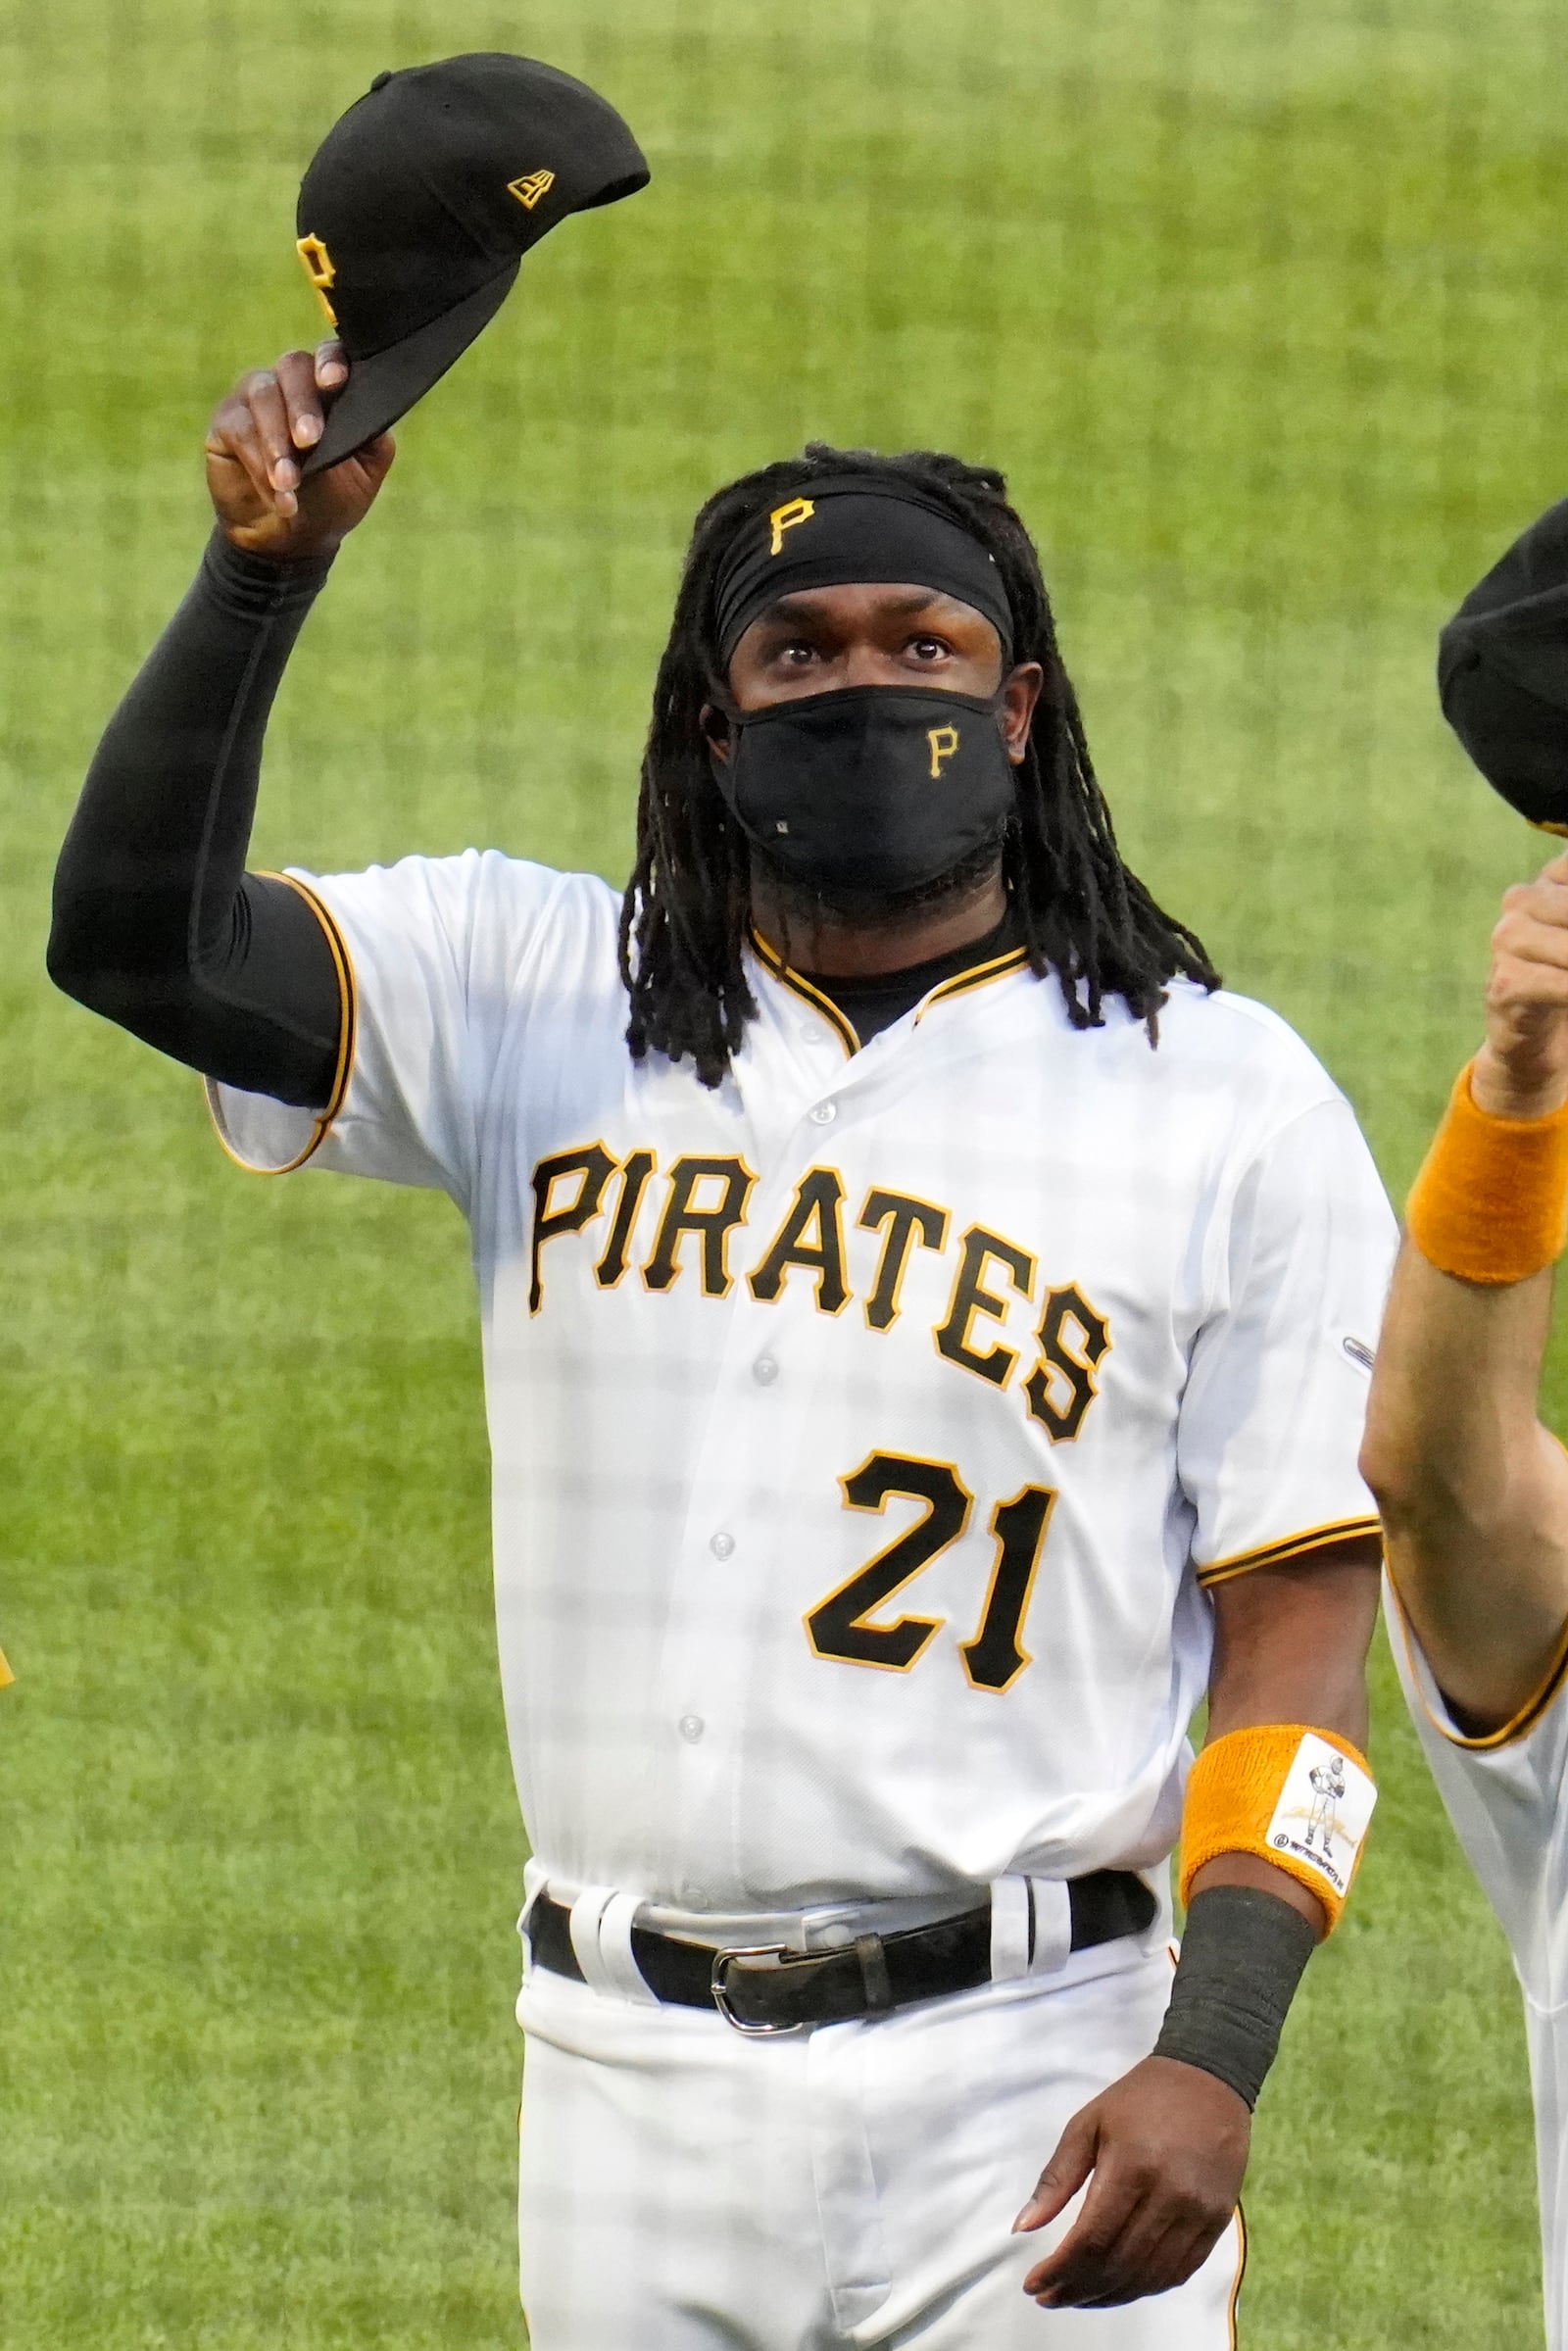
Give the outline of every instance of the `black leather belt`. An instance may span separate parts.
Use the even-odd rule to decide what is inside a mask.
[[[802,1955],[778,1946],[720,1951],[634,1924],[630,1936],[633,1957],[648,1988],[662,2002],[717,2011],[742,2033],[771,2034],[880,2014],[908,2004],[969,1989],[991,1981],[991,1909],[988,1903],[951,1919],[884,1936],[869,1933],[841,1947]],[[1156,1896],[1143,1879],[1129,1872],[1098,1871],[1068,1882],[1073,1952],[1147,1930],[1157,1912]],[[580,1982],[585,1980],[569,1936],[570,1910],[541,1891],[528,1913],[527,1932],[532,1961],[550,1971]]]

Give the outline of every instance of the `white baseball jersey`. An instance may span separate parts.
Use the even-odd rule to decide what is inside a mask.
[[[993,1880],[1161,1863],[1177,1834],[1189,1719],[1207,1683],[1211,1622],[1202,1588],[1376,1523],[1356,1467],[1367,1375],[1394,1245],[1394,1222],[1348,1106],[1299,1040],[1259,1005],[1176,984],[1156,1048],[1115,1003],[1102,1030],[1073,1031],[1056,989],[1010,954],[943,986],[861,1051],[834,1006],[758,954],[750,972],[760,1008],[729,1079],[714,1091],[658,1055],[632,1062],[616,956],[617,896],[601,880],[473,852],[308,883],[340,938],[355,1022],[338,1100],[321,1119],[220,1088],[214,1109],[228,1148],[251,1166],[318,1165],[446,1190],[469,1220],[482,1312],[501,1665],[515,1774],[539,1879],[640,1895],[656,1924],[861,1899],[965,1900]]]
[[[1568,1750],[1568,1647],[1539,1691],[1508,1724],[1486,1738],[1468,1738],[1456,1727],[1388,1579],[1384,1580],[1396,1667],[1417,1733],[1454,1830],[1508,1940],[1522,1992],[1536,2123],[1546,2337],[1552,2351],[1568,2351],[1568,2264],[1563,2250],[1568,2225],[1568,1809],[1563,1798]]]

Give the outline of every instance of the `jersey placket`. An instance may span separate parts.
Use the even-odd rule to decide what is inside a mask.
[[[871,1049],[849,1059],[833,1030],[791,1003],[754,1049],[740,1083],[750,1125],[749,1155],[760,1179],[748,1216],[745,1262],[733,1264],[720,1367],[703,1434],[693,1449],[691,1479],[661,1665],[660,1718],[675,1745],[675,1811],[670,1837],[677,1901],[694,1910],[731,1905],[750,1869],[745,1827],[736,1814],[741,1756],[740,1693],[746,1686],[746,1630],[765,1600],[779,1544],[789,1541],[790,1500],[777,1472],[795,1453],[787,1420],[810,1392],[810,1341],[821,1327],[809,1275],[797,1267],[771,1300],[755,1297],[749,1281],[807,1171],[828,1159],[845,1120],[865,1115],[870,1082],[886,1061]],[[716,1862],[727,1883],[716,1888],[702,1871]]]

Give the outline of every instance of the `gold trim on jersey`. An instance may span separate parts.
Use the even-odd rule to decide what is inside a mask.
[[[834,1001],[787,963],[754,927],[751,934],[752,947],[766,969],[780,982],[807,1001],[829,1020],[849,1054],[859,1053],[862,1043],[853,1025]],[[1028,964],[1028,949],[1020,947],[989,959],[939,984],[919,1002],[913,1012],[916,1025],[934,1004],[979,988]]]
[[[1196,1568],[1197,1580],[1204,1589],[1247,1573],[1283,1563],[1314,1548],[1343,1543],[1365,1537],[1381,1538],[1381,1523],[1376,1516],[1361,1516],[1308,1528],[1244,1553],[1237,1554]]]
[[[754,927],[751,933],[752,947],[767,970],[785,986],[810,1004],[828,1019],[848,1055],[860,1052],[860,1041],[855,1028],[834,1002],[785,962]]]
[[[1517,1711],[1494,1732],[1469,1737],[1441,1720],[1426,1697],[1423,1673],[1438,1687],[1436,1676],[1422,1650],[1419,1668],[1414,1652],[1418,1645],[1390,1568],[1387,1576],[1395,1603],[1398,1629],[1415,1687],[1428,1719],[1447,1743],[1467,1752],[1492,1752],[1521,1741],[1537,1726],[1568,1678],[1568,1624],[1565,1625],[1548,1669],[1534,1692]]]
[[[204,1094],[216,1137],[225,1155],[242,1170],[264,1176],[279,1176],[298,1170],[316,1153],[342,1108],[353,1070],[358,1022],[358,989],[352,959],[336,920],[319,897],[307,885],[290,874],[263,870],[256,878],[283,883],[305,901],[318,920],[331,954],[338,982],[340,1002],[339,1042],[332,1088],[325,1107],[313,1114],[313,1135],[303,1151],[280,1167],[262,1167],[243,1159],[228,1142],[217,1117],[214,1080],[204,1079]]]
[[[1229,2351],[1236,2351],[1239,2343],[1239,2300],[1248,2266],[1250,2246],[1244,2207],[1239,2200],[1234,2217],[1236,2223],[1239,2244],[1236,2274],[1230,2295],[1227,2312],[1229,2334]]]
[[[1028,961],[1028,949],[1020,947],[979,964],[941,983],[922,1000],[914,1015],[917,1022],[938,1002],[974,990],[1026,965]]]

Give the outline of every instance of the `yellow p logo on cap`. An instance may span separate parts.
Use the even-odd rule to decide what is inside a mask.
[[[310,234],[297,240],[296,249],[303,267],[329,322],[335,327],[337,323],[336,315],[325,291],[335,283],[336,269],[324,241],[315,234]]]
[[[776,557],[782,552],[784,533],[811,517],[814,513],[814,502],[803,497],[798,497],[773,511],[769,517],[771,528],[770,554]]]
[[[940,779],[943,761],[955,757],[960,746],[959,732],[953,724],[928,730],[927,739],[931,753],[930,776],[934,780]]]

